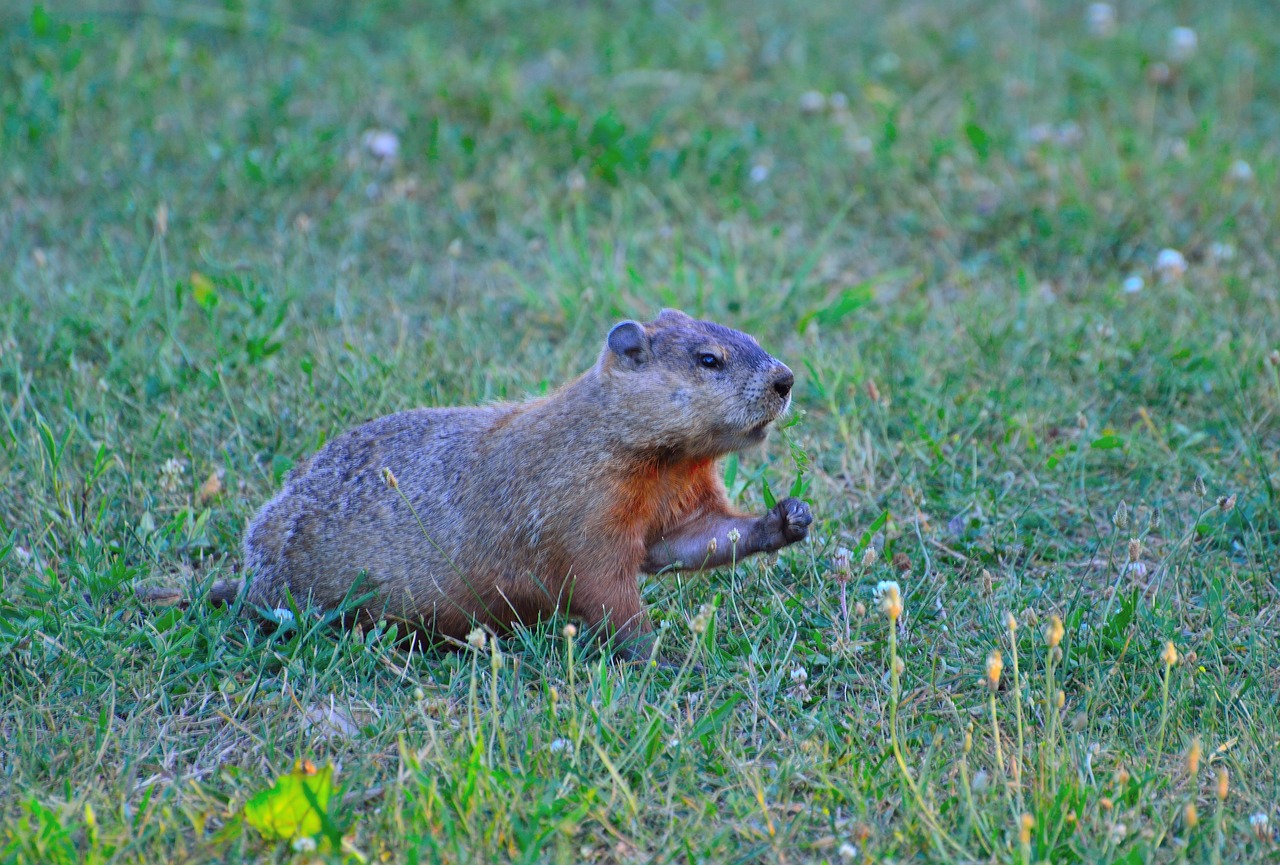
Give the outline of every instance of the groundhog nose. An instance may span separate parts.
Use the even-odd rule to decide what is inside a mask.
[[[791,370],[784,366],[774,379],[772,386],[775,392],[783,399],[787,398],[791,390],[794,383],[794,376]]]

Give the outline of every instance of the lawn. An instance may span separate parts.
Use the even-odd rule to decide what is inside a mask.
[[[1275,862],[1280,615],[1280,225],[1280,20],[1269,0],[1120,0],[1113,9],[1049,0],[574,3],[125,0],[0,9],[0,739],[0,856],[4,862],[391,861],[470,862]],[[646,578],[642,588],[672,668],[613,665],[556,621],[457,653],[405,651],[385,629],[340,633],[311,618],[270,635],[199,596],[238,569],[242,529],[294,463],[358,421],[411,406],[469,404],[543,393],[592,364],[612,322],[652,316],[668,305],[748,331],[797,372],[794,413],[766,446],[724,467],[733,497],[746,509],[800,489],[816,515],[809,542],[714,573]]]

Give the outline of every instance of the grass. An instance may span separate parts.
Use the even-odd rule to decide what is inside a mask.
[[[942,2],[666,4],[147,2],[26,6],[0,15],[0,580],[0,851],[9,862],[366,861],[1116,862],[1253,861],[1280,856],[1258,814],[1276,820],[1280,420],[1277,180],[1280,27],[1267,0],[1120,3],[1113,37],[1090,36],[1081,4]],[[810,543],[710,574],[648,580],[644,593],[676,670],[615,668],[562,635],[563,621],[453,654],[406,653],[381,632],[336,633],[312,621],[265,636],[222,609],[142,605],[136,589],[175,586],[191,597],[237,567],[241,529],[295,461],[358,420],[410,406],[464,404],[541,392],[589,365],[613,320],[648,316],[668,304],[748,330],[798,371],[796,424],[734,468],[733,493],[749,508],[803,476],[817,520]],[[245,807],[301,761],[335,769],[333,798],[292,800],[324,827],[297,844],[264,836]],[[1164,80],[1168,32],[1194,27],[1199,51]],[[1162,281],[1152,268],[1166,246],[1186,256],[1186,274]],[[887,618],[871,590],[891,578],[900,585],[901,614]],[[376,158],[364,133],[380,128],[399,137],[395,159]]]

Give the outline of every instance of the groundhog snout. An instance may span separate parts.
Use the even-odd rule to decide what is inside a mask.
[[[794,374],[790,369],[784,365],[779,365],[779,367],[774,373],[771,385],[773,390],[781,399],[786,400],[790,394],[792,388],[794,384]]]

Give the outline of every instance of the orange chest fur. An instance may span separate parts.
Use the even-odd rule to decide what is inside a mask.
[[[611,528],[623,537],[643,542],[675,524],[699,506],[715,489],[714,463],[710,458],[667,465],[642,467],[627,476],[617,491],[617,495],[609,516]]]

